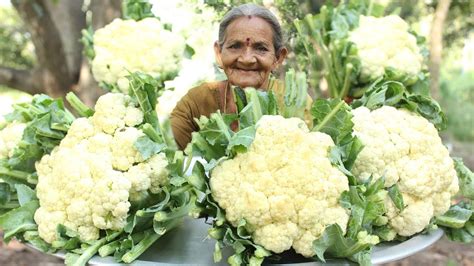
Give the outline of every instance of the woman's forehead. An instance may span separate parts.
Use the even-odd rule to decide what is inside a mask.
[[[243,16],[233,21],[227,28],[225,34],[225,41],[240,41],[244,42],[248,40],[255,42],[263,42],[267,43],[272,44],[273,40],[273,31],[271,25],[265,20],[259,17],[253,16]]]

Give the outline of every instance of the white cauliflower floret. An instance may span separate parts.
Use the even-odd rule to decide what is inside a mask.
[[[434,125],[424,118],[406,110],[399,110],[393,107],[384,106],[371,112],[367,107],[361,107],[353,110],[354,134],[360,138],[364,145],[354,164],[352,171],[359,179],[367,179],[372,175],[376,180],[384,175],[386,188],[397,184],[403,197],[406,208],[401,212],[387,199],[387,215],[389,219],[389,224],[399,235],[410,236],[423,230],[429,224],[431,217],[446,213],[450,206],[450,198],[456,194],[459,189],[458,181],[452,160],[446,148],[443,144]]]
[[[417,45],[416,38],[408,32],[408,24],[398,16],[394,15],[379,18],[361,15],[359,18],[359,26],[350,33],[349,40],[356,44],[362,67],[361,79],[366,80],[374,80],[384,74],[385,68],[390,67],[396,69],[397,71],[411,75],[416,75],[422,69],[423,58]]]
[[[65,147],[72,147],[82,140],[90,137],[94,135],[95,134],[94,127],[94,126],[88,118],[79,118],[75,120],[75,121],[71,126],[68,131],[68,133],[65,137],[61,142],[61,145]]]
[[[129,206],[128,199],[128,192],[131,182],[122,175],[113,174],[118,172],[114,171],[104,158],[111,154],[98,154],[88,153],[83,145],[77,145],[72,148],[60,147],[54,150],[50,156],[38,163],[37,168],[39,179],[37,187],[37,195],[40,201],[40,207],[35,215],[35,220],[38,225],[40,236],[49,243],[53,240],[51,236],[55,234],[56,224],[63,224],[75,231],[82,227],[92,229],[79,231],[81,240],[86,241],[98,238],[98,229],[109,229],[116,230],[124,226]],[[118,208],[126,204],[125,212],[113,212]],[[52,215],[64,218],[55,220],[43,217]],[[124,185],[115,186],[117,182]],[[42,164],[50,164],[43,168]],[[107,219],[108,223],[102,222]]]
[[[296,224],[291,222],[287,222],[283,223],[271,223],[258,228],[254,233],[253,236],[255,243],[259,243],[267,249],[277,253],[280,253],[286,250],[290,249],[293,244],[294,240],[298,235],[299,230]]]
[[[151,173],[150,177],[151,181],[151,185],[149,189],[152,193],[159,193],[162,189],[162,187],[168,184],[169,180],[168,175],[169,177],[169,172],[167,168],[168,164],[168,161],[164,152],[159,154],[155,155],[151,158],[147,162],[151,168]]]
[[[129,73],[139,71],[155,76],[177,71],[185,47],[184,45],[185,41],[180,35],[164,29],[162,23],[157,18],[146,18],[141,21],[116,19],[105,27],[97,30],[94,35],[94,46],[95,56],[92,62],[92,71],[95,79],[100,82],[105,82],[111,84],[118,84],[119,89],[126,94],[130,86],[125,78]]]
[[[112,156],[112,164],[115,169],[123,171],[127,171],[130,167],[136,163],[142,162],[143,159],[140,153],[135,147],[134,145],[138,138],[145,135],[142,131],[136,128],[132,127],[126,127],[116,132],[114,136],[111,144]]]
[[[347,177],[330,163],[328,156],[329,149],[335,145],[329,135],[317,132],[310,132],[304,122],[297,118],[286,119],[280,116],[263,116],[257,124],[256,136],[248,151],[218,165],[211,173],[210,183],[213,196],[221,207],[226,211],[226,219],[236,227],[241,219],[246,219],[246,228],[252,235],[255,242],[274,252],[280,253],[293,247],[298,253],[308,257],[313,256],[312,241],[318,238],[329,224],[338,223],[345,232],[349,216],[349,212],[339,205],[338,201],[342,192],[348,190]]]
[[[36,210],[34,217],[35,222],[38,224],[38,232],[42,239],[51,244],[56,238],[56,229],[57,225],[62,223],[66,220],[66,216],[65,212],[61,211],[53,211],[51,212],[43,208],[40,208]]]
[[[22,138],[23,132],[26,127],[26,123],[12,122],[0,131],[0,159],[7,158],[11,157],[16,146],[18,145]]]
[[[40,207],[35,214],[35,218],[40,236],[50,244],[56,239],[56,229],[58,224],[62,224],[72,230],[76,231],[82,241],[86,241],[98,239],[100,230],[121,230],[125,225],[132,198],[139,193],[157,193],[168,181],[167,160],[165,154],[157,154],[144,161],[140,153],[134,146],[138,138],[145,135],[141,130],[125,125],[139,125],[143,119],[143,115],[139,109],[133,107],[130,96],[110,93],[99,98],[94,115],[89,118],[79,118],[73,122],[68,133],[59,146],[55,147],[51,154],[43,156],[40,162],[36,163],[36,169],[38,174],[37,195],[40,202]]]
[[[412,197],[408,194],[402,193],[404,202],[407,206],[400,212],[395,206],[392,201],[388,196],[386,199],[387,216],[389,219],[389,224],[399,235],[404,236],[410,236],[417,233],[422,231],[429,223],[434,213],[432,199],[430,198],[423,200],[417,199]]]
[[[119,93],[109,93],[99,98],[95,106],[95,114],[93,115],[92,120],[94,127],[108,134],[113,134],[117,128],[122,128],[126,125],[133,126],[140,124],[143,120],[143,114],[141,110],[134,107],[135,105],[130,97],[130,96]]]

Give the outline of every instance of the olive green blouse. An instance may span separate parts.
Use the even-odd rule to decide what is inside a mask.
[[[236,113],[236,105],[233,98],[233,94],[227,81],[205,83],[192,89],[178,102],[170,117],[172,130],[179,148],[183,150],[191,140],[192,132],[200,130],[194,119],[203,116],[209,117],[213,113],[219,110],[224,113]],[[284,87],[283,82],[272,82],[273,85],[269,89],[273,91],[277,99],[278,105],[283,104],[284,94]],[[307,106],[305,114],[305,119],[309,114],[310,107],[312,102],[311,97],[308,96]],[[312,121],[307,119],[307,123]]]

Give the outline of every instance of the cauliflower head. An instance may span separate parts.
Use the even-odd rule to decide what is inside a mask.
[[[210,183],[213,196],[226,213],[226,219],[235,227],[241,219],[245,219],[247,230],[252,234],[254,242],[273,252],[280,253],[293,247],[298,253],[308,257],[313,256],[312,242],[322,234],[326,226],[336,223],[345,231],[349,216],[348,211],[339,205],[338,201],[342,192],[348,190],[348,182],[346,176],[337,168],[332,165],[328,157],[328,151],[334,144],[330,136],[319,132],[310,132],[304,121],[298,118],[284,118],[280,116],[263,116],[257,124],[256,136],[248,151],[218,165],[211,173]]]
[[[18,145],[22,138],[23,132],[26,127],[26,123],[15,122],[10,123],[4,128],[0,132],[0,159],[6,159],[12,156],[15,148]]]
[[[359,21],[359,26],[350,33],[349,40],[356,44],[362,68],[361,76],[362,80],[373,80],[383,75],[386,67],[390,67],[402,73],[414,75],[420,72],[423,62],[423,58],[417,45],[416,37],[408,32],[409,28],[407,23],[398,16],[394,15],[379,18],[361,15]]]
[[[94,46],[95,56],[92,62],[92,71],[95,79],[100,82],[104,82],[110,84],[118,84],[119,89],[124,92],[128,92],[128,81],[125,77],[130,72],[140,71],[150,75],[155,76],[177,71],[184,49],[184,40],[180,35],[164,29],[162,24],[157,18],[146,18],[141,21],[116,19],[106,26],[96,31],[94,35]]]
[[[352,172],[359,178],[363,180],[369,178],[372,174],[375,179],[385,176],[385,186],[390,187],[396,184],[402,194],[406,207],[400,212],[388,197],[386,201],[387,216],[389,220],[389,224],[399,235],[410,236],[423,230],[434,216],[442,215],[449,209],[451,197],[455,195],[459,189],[458,180],[453,161],[450,157],[447,149],[443,144],[434,125],[424,118],[409,111],[388,106],[384,106],[378,109],[371,111],[364,106],[353,110],[354,134],[360,138],[364,145],[363,149],[356,159]]]
[[[76,119],[72,124],[66,136],[50,155],[45,156],[35,165],[38,174],[37,195],[40,202],[40,207],[36,212],[34,218],[38,226],[39,235],[48,243],[52,243],[56,238],[56,228],[58,224],[62,224],[78,233],[81,240],[86,241],[98,239],[100,230],[119,230],[125,226],[133,195],[160,192],[162,186],[168,184],[168,162],[164,154],[156,154],[145,161],[134,145],[135,141],[144,134],[141,130],[134,127],[143,121],[143,113],[131,103],[129,96],[115,93],[109,93],[98,99],[96,106],[96,111],[92,117]],[[128,118],[132,115],[133,119]]]

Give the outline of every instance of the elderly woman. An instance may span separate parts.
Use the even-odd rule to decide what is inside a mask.
[[[269,78],[271,71],[275,70],[284,60],[288,52],[282,42],[282,30],[276,17],[266,8],[253,4],[245,4],[234,8],[226,14],[220,24],[219,31],[219,39],[214,45],[216,59],[219,67],[223,69],[227,77],[225,81],[206,83],[190,90],[178,103],[171,115],[171,124],[174,136],[180,149],[184,149],[191,140],[191,133],[200,129],[193,119],[203,115],[208,116],[218,110],[225,113],[235,113],[236,109],[231,86],[252,87],[263,90],[275,89],[269,87]]]

